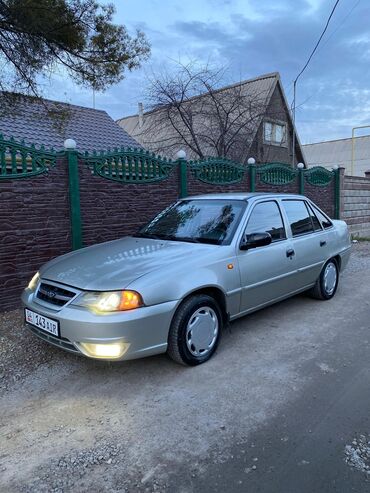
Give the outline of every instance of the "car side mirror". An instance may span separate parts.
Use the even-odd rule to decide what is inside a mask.
[[[256,232],[258,233],[246,234],[240,246],[240,250],[248,250],[250,249],[268,245],[272,242],[272,238],[270,234],[267,232],[259,232],[261,233]]]

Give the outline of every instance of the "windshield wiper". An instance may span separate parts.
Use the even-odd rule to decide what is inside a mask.
[[[163,240],[161,239],[166,239],[168,238],[164,238],[162,235],[158,235],[150,233],[140,233],[140,232],[133,235],[131,236],[136,237],[143,238],[154,239]]]
[[[215,244],[220,245],[222,241],[215,239],[203,237],[199,237],[195,239],[198,243]]]
[[[198,243],[200,242],[197,238],[189,237],[171,237],[171,241],[173,239],[175,241],[181,241],[194,243]]]
[[[195,243],[216,244],[220,244],[220,241],[216,239],[199,237],[178,237],[174,235],[157,234],[149,233],[136,233],[133,237],[147,238],[152,239],[161,240],[186,242]]]
[[[169,235],[165,236],[164,234],[163,239],[165,239],[171,241],[180,241],[194,243],[218,244],[220,244],[220,241],[216,239],[207,238],[201,237],[177,237],[173,235]]]

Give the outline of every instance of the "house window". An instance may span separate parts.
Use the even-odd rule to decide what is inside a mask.
[[[266,121],[264,123],[264,142],[269,144],[278,145],[282,145],[286,144],[286,124]]]

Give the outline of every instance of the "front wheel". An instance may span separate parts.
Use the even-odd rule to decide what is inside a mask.
[[[315,285],[309,292],[309,293],[313,298],[323,300],[328,300],[332,298],[335,294],[338,286],[339,276],[339,271],[337,263],[334,259],[330,259],[325,265],[321,271],[320,276]]]
[[[216,349],[220,338],[223,322],[222,314],[218,305],[214,299],[208,295],[198,294],[190,297],[183,302],[178,309],[171,324],[168,341],[168,353],[171,358],[178,363],[185,365],[194,366],[205,362],[212,356]]]

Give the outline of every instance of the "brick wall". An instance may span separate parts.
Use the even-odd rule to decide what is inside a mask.
[[[41,265],[50,259],[69,251],[71,246],[68,183],[68,167],[66,161],[61,161],[47,175],[34,178],[14,180],[0,180],[0,311],[19,306],[19,299],[21,291]],[[165,207],[176,200],[179,194],[179,173],[176,167],[167,180],[151,184],[121,184],[93,175],[87,167],[80,161],[79,166],[81,213],[83,232],[83,245],[88,245],[118,238],[134,232],[143,224]],[[217,192],[249,192],[249,176],[246,172],[242,182],[230,185],[211,185],[198,181],[188,172],[188,195]],[[333,216],[333,181],[329,187],[313,187],[306,184],[306,194],[329,214]],[[256,191],[286,192],[298,193],[298,181],[285,186],[273,186],[262,183],[257,178]]]
[[[334,181],[333,179],[329,187],[321,186],[315,186],[305,182],[304,191],[305,195],[307,196],[315,203],[325,212],[331,217],[334,218],[335,214],[335,190]]]
[[[304,194],[308,197],[315,203],[325,212],[331,217],[334,217],[334,179],[328,186],[324,187],[313,186],[306,182],[304,186]],[[256,185],[256,191],[259,191],[275,193],[299,193],[298,183],[295,181],[286,185],[272,185],[264,183],[257,178]]]
[[[19,305],[19,298],[21,291],[43,263],[70,250],[68,179],[66,164],[59,161],[55,169],[51,170],[48,175],[44,175],[30,179],[10,180],[0,181],[0,311]]]
[[[179,195],[179,179],[177,166],[172,172],[169,179],[150,184],[122,184],[96,176],[92,176],[90,171],[84,164],[79,163],[81,213],[83,232],[83,242],[85,246],[118,238],[134,232],[165,207],[175,201]]]
[[[370,236],[370,176],[366,177],[348,176],[346,175],[342,180],[342,207],[341,218],[346,221],[352,234],[355,236],[366,237]]]

